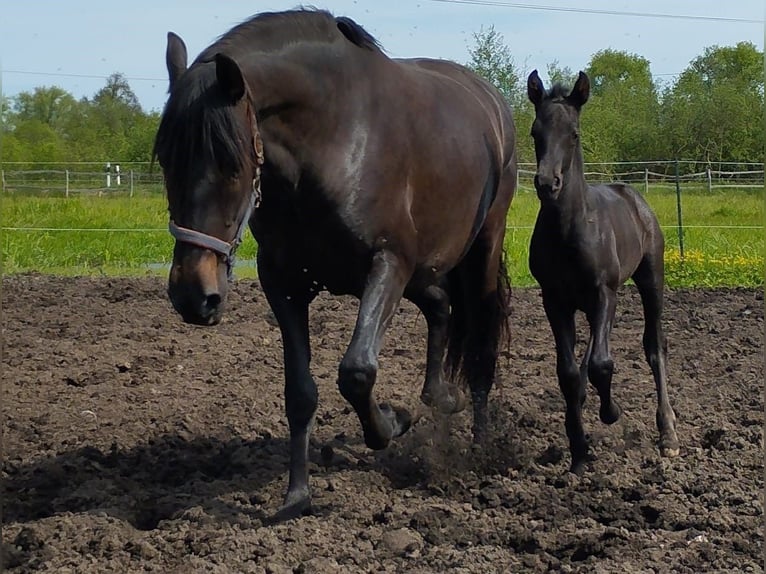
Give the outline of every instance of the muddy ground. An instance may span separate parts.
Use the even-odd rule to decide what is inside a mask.
[[[321,391],[312,447],[314,515],[285,523],[271,523],[287,484],[287,425],[283,412],[280,338],[257,282],[237,282],[223,324],[207,329],[183,324],[166,301],[164,279],[72,279],[27,275],[2,280],[4,347],[2,366],[4,425],[3,549],[8,572],[395,572],[763,572],[763,292],[752,290],[681,290],[667,294],[665,323],[669,342],[671,397],[678,414],[681,457],[661,460],[656,447],[654,386],[640,346],[642,326],[639,300],[631,287],[622,291],[612,342],[616,365],[615,394],[626,414],[611,428],[598,422],[596,393],[590,392],[585,415],[596,459],[584,478],[570,477],[561,397],[556,383],[552,340],[536,289],[515,289],[513,297],[513,342],[502,359],[500,381],[491,397],[493,424],[489,443],[479,450],[470,448],[470,415],[441,418],[423,409],[416,427],[385,451],[374,454],[363,446],[357,420],[335,388],[335,374],[355,317],[355,300],[322,296],[312,306],[313,371]],[[382,353],[378,397],[416,410],[424,371],[424,319],[406,303],[396,315]],[[326,444],[334,449],[331,461],[319,455]]]

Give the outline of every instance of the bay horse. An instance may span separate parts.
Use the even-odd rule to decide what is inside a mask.
[[[660,451],[665,456],[678,456],[679,444],[675,428],[675,415],[668,398],[666,357],[667,347],[661,322],[664,286],[664,238],[656,216],[639,193],[626,184],[589,185],[585,179],[579,122],[581,109],[589,98],[590,83],[586,74],[581,71],[569,94],[559,83],[547,92],[536,70],[529,75],[527,85],[528,97],[536,109],[532,129],[537,165],[534,183],[540,205],[530,245],[529,260],[530,271],[541,286],[544,309],[555,340],[557,378],[566,403],[565,425],[571,452],[571,471],[580,475],[588,458],[588,445],[582,424],[582,411],[588,378],[600,397],[600,420],[607,425],[619,420],[622,411],[611,395],[613,368],[609,340],[615,313],[618,288],[632,278],[640,294],[644,315],[643,349],[654,378],[658,399],[656,422],[660,436]],[[575,312],[583,311],[590,326],[590,338],[579,370],[575,358]]]
[[[154,154],[164,171],[171,232],[176,239],[167,290],[173,306],[185,322],[212,326],[222,319],[234,253],[248,224],[256,240],[258,278],[280,328],[284,357],[284,392],[290,439],[289,481],[280,516],[290,517],[311,511],[307,464],[310,433],[318,403],[318,390],[310,370],[309,303],[323,290],[360,299],[355,329],[338,369],[338,388],[357,413],[367,447],[381,450],[410,427],[412,418],[406,409],[376,402],[373,393],[383,335],[403,296],[422,311],[427,325],[426,371],[421,400],[448,413],[465,408],[464,384],[469,387],[473,408],[473,436],[479,442],[487,427],[487,399],[495,377],[498,349],[508,335],[509,282],[502,254],[506,217],[516,186],[515,130],[511,110],[497,89],[467,69],[452,62],[428,59],[390,59],[371,35],[352,20],[322,10],[299,10],[259,14],[226,32],[187,66],[187,50],[180,36],[169,32],[166,53],[170,91],[156,136]]]

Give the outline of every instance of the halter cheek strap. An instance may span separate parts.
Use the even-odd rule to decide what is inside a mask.
[[[193,245],[210,250],[222,256],[227,266],[227,276],[231,281],[235,258],[235,252],[241,243],[246,228],[253,212],[260,204],[261,199],[260,176],[260,167],[264,162],[263,144],[257,126],[248,93],[246,113],[251,124],[253,149],[255,154],[255,171],[252,183],[252,188],[247,207],[238,226],[237,231],[233,239],[228,242],[194,229],[179,226],[171,219],[169,223],[169,232],[177,241]]]
[[[177,225],[171,218],[168,226],[170,234],[178,241],[213,251],[224,257],[227,267],[227,276],[231,280],[235,259],[235,253],[241,242],[248,223],[253,212],[261,200],[259,168],[256,173],[256,177],[253,181],[253,189],[245,212],[241,220],[234,238],[228,242],[196,230]]]

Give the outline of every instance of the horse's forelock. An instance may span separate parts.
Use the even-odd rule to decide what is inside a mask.
[[[160,161],[170,188],[182,190],[189,187],[195,174],[199,173],[199,165],[212,165],[224,175],[233,175],[245,167],[250,151],[243,143],[249,140],[245,125],[236,118],[236,108],[228,102],[215,84],[215,71],[213,65],[199,64],[189,69],[180,79],[170,95],[161,119],[155,142],[154,154]]]

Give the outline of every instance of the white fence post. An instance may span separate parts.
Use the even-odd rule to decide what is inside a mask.
[[[710,169],[709,166],[706,170],[708,192],[712,192],[712,174]]]
[[[130,170],[129,175],[130,191],[129,195],[132,199],[134,192],[134,174],[133,170]]]
[[[6,190],[6,186],[5,173],[3,169],[1,172],[0,170],[0,178],[2,181],[2,191],[4,194]]]
[[[649,172],[648,168],[645,168],[644,173],[645,191],[648,195],[649,187]]]
[[[65,197],[69,197],[70,180],[69,179],[69,170],[65,170]]]

